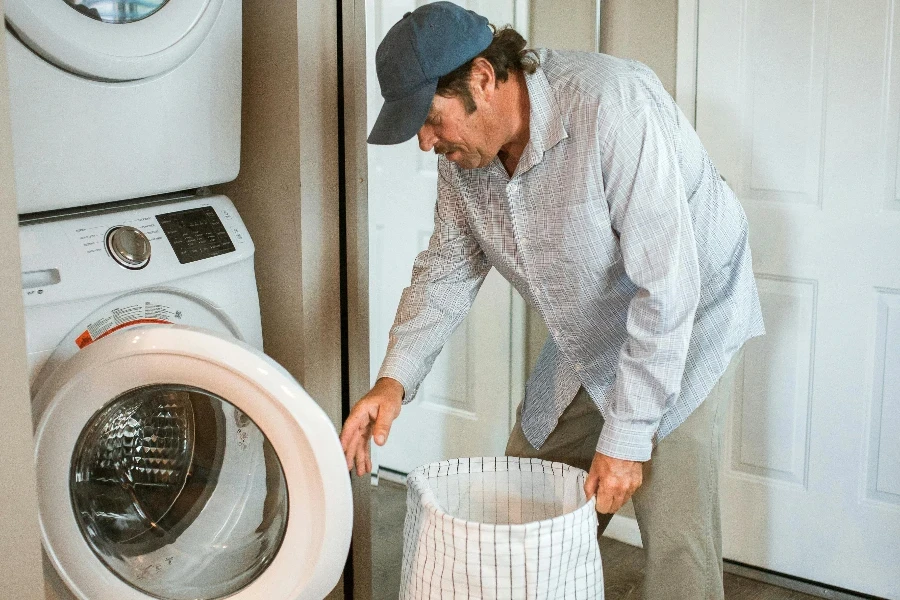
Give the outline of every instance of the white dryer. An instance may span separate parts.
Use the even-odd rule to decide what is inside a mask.
[[[26,221],[20,226],[27,339],[32,385],[39,509],[51,597],[86,600],[321,599],[337,584],[347,556],[352,528],[352,503],[349,478],[337,434],[327,416],[286,371],[260,351],[261,334],[251,239],[229,199],[222,196],[146,203],[113,210],[91,210],[67,217]]]
[[[5,0],[11,121],[19,214],[30,213],[186,190],[234,179],[239,170],[241,70],[241,0]]]

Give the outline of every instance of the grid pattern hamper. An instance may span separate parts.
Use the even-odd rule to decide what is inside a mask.
[[[595,600],[604,598],[602,569],[597,537],[598,524],[593,500],[585,501],[583,489],[586,473],[582,470],[562,464],[533,459],[502,457],[458,459],[434,463],[418,468],[409,475],[400,599],[567,600]]]

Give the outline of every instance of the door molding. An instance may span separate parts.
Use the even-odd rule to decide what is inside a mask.
[[[678,0],[678,12],[676,44],[676,89],[675,100],[688,119],[692,126],[696,127],[696,108],[697,86],[699,7],[699,0]]]
[[[527,316],[528,308],[525,301],[510,283],[510,340],[509,407],[508,430],[512,430],[515,423],[516,411],[519,403],[524,397],[526,380],[529,366],[527,358]],[[530,0],[514,0],[514,26],[518,32],[525,32],[526,38],[531,39]]]

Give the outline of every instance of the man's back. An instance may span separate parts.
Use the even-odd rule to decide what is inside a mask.
[[[640,62],[594,53],[545,50],[541,54],[541,64],[554,90],[562,113],[567,114],[576,127],[568,128],[570,136],[580,134],[578,123],[589,122],[590,115],[596,115],[596,135],[599,140],[605,140],[619,123],[644,104],[652,103],[670,131],[679,161],[679,169],[694,223],[694,232],[698,248],[698,259],[703,285],[714,285],[710,278],[721,275],[720,271],[732,263],[735,254],[746,242],[746,221],[740,204],[713,164],[695,131],[652,70]]]

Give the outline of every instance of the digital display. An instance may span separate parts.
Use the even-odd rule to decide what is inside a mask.
[[[181,264],[185,264],[235,251],[235,248],[224,226],[213,208],[207,206],[199,208],[157,215],[156,218]]]

